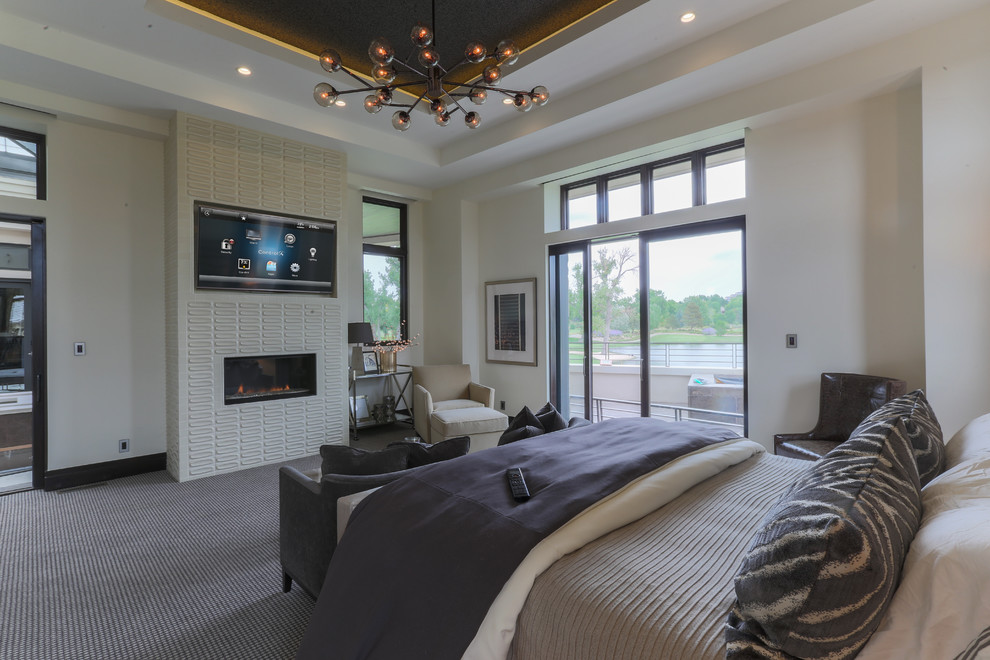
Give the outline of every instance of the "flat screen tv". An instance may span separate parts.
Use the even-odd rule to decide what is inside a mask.
[[[244,209],[203,202],[194,202],[195,233],[195,280],[197,289],[230,289],[250,291],[336,294],[336,222]]]

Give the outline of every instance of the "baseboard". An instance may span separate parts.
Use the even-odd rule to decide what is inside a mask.
[[[162,470],[166,469],[166,453],[153,454],[113,461],[49,471],[44,474],[44,490],[48,491],[85,485],[97,482]]]

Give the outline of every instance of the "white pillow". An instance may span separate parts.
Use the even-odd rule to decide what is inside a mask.
[[[949,469],[965,460],[981,455],[990,453],[990,413],[972,420],[961,429],[946,443],[945,448],[946,457],[945,468]]]
[[[974,455],[942,473],[922,490],[923,519],[904,563],[900,584],[879,627],[857,658],[861,660],[915,659],[920,660],[950,660],[962,652],[990,623],[990,518],[990,447],[983,450],[965,440],[957,447],[973,451]],[[990,428],[990,419],[982,423],[983,429]],[[981,430],[980,437],[987,437]]]

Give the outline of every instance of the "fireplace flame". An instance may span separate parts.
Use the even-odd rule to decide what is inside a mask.
[[[251,389],[245,390],[244,385],[242,384],[237,387],[236,394],[239,395],[254,395],[281,392],[287,392],[292,390],[289,384],[282,386],[275,386],[265,389]]]

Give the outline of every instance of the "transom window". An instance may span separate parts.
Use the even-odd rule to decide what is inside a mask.
[[[571,229],[707,204],[731,200],[745,197],[745,144],[740,140],[576,182],[562,187],[562,229]]]
[[[45,136],[37,134],[0,127],[0,195],[34,199],[46,199],[45,180]]]

